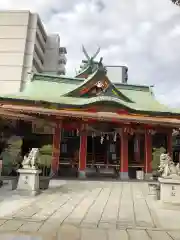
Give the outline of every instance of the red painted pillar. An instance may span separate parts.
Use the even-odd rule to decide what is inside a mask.
[[[54,129],[53,136],[53,141],[52,158],[52,163],[51,167],[53,174],[57,174],[59,169],[59,163],[60,151],[61,133],[61,129],[62,123],[60,122],[56,122]]]
[[[120,156],[120,175],[121,179],[127,179],[129,178],[128,171],[128,131],[127,133],[126,128],[122,128],[120,146],[121,151]]]
[[[80,141],[79,158],[79,176],[80,178],[84,178],[86,174],[85,175],[86,164],[87,148],[87,137],[86,126],[87,125],[83,124],[81,129],[83,129],[80,132]]]
[[[172,159],[172,152],[173,154],[172,147],[172,130],[170,130],[167,134],[167,151],[169,154]]]
[[[149,130],[147,128],[145,131],[145,173],[147,177],[148,178],[152,172],[152,136]]]
[[[135,160],[137,163],[140,162],[141,158],[140,160],[140,135],[138,134],[136,134],[134,140],[134,154]]]

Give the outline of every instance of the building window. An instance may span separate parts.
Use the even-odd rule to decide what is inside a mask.
[[[45,52],[45,47],[42,42],[40,38],[38,33],[36,33],[36,38],[40,46],[43,53]]]
[[[39,66],[39,65],[35,59],[33,59],[33,64],[34,68],[38,71],[37,72],[41,73],[42,71],[40,67]]]
[[[38,26],[38,27],[41,33],[44,40],[45,43],[47,39],[47,37],[43,27],[41,22],[39,18],[38,20],[38,24],[37,22]]]
[[[35,44],[35,49],[34,47],[35,52],[37,55],[42,65],[43,65],[43,61],[41,57],[41,55],[36,45]]]
[[[59,50],[59,54],[67,54],[67,51],[65,47],[60,47]]]
[[[65,59],[60,59],[59,62],[59,64],[64,64],[65,66],[66,62]]]

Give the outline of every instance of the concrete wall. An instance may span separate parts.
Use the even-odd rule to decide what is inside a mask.
[[[0,87],[1,85],[0,91],[2,94],[11,92],[19,90],[21,83],[22,74],[24,62],[24,55],[26,44],[27,32],[30,12],[26,11],[22,12],[14,11],[6,12],[0,12],[0,74]]]
[[[128,80],[128,76],[127,71],[128,68],[125,66],[120,66],[116,65],[118,66],[105,66],[107,70],[107,75],[110,80],[114,83],[122,83],[126,84]]]
[[[57,73],[58,69],[59,51],[60,43],[60,39],[59,35],[50,35],[52,36],[48,36],[47,39],[46,45],[45,47],[46,49],[44,61],[44,71],[47,72]]]
[[[0,79],[0,94],[13,93],[17,92],[25,87],[29,72],[41,72],[45,71],[58,73],[59,69],[59,55],[60,39],[58,35],[53,35],[48,37],[41,21],[38,14],[31,13],[28,11],[0,11]],[[64,69],[65,71],[65,64]]]
[[[47,38],[45,49],[44,66],[43,71],[46,72],[57,74],[65,74],[65,67],[67,59],[64,53],[60,53],[60,38],[58,34],[53,34],[55,35],[49,35]]]

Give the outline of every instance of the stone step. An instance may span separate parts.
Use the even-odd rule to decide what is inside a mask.
[[[115,169],[111,168],[99,168],[98,171],[99,174],[102,175],[116,176],[116,172]]]

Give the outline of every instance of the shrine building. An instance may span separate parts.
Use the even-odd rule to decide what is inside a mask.
[[[0,114],[1,118],[16,118],[22,122],[30,122],[32,129],[37,128],[39,124],[43,134],[52,136],[52,156],[51,169],[54,176],[63,176],[69,171],[75,171],[77,176],[81,177],[109,175],[123,179],[134,178],[136,169],[141,169],[147,178],[151,175],[153,169],[152,162],[152,152],[154,148],[163,146],[170,155],[172,154],[172,132],[174,128],[180,128],[180,110],[174,110],[159,103],[155,98],[152,87],[148,86],[130,84],[126,81],[122,82],[115,82],[108,74],[108,69],[103,64],[102,59],[98,62],[88,56],[86,52],[87,59],[75,77],[61,76],[35,73],[31,75],[23,91],[17,93],[0,96]]]

